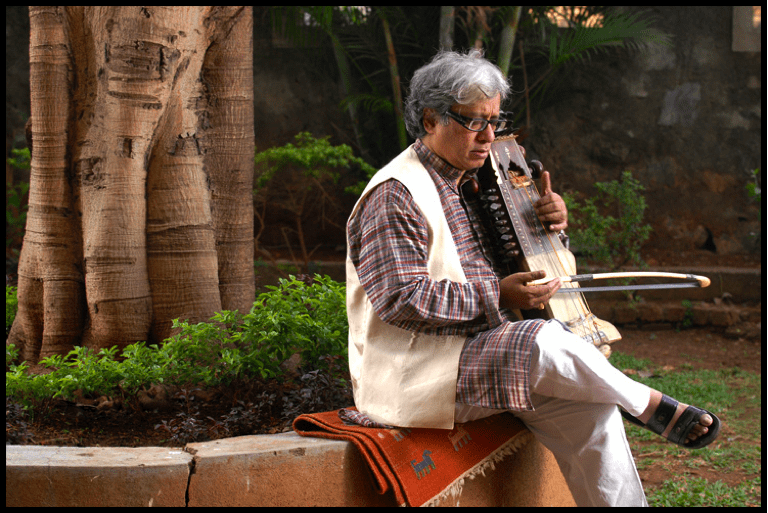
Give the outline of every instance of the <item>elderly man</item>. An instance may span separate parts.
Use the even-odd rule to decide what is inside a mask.
[[[547,302],[560,286],[558,279],[537,287],[526,283],[545,277],[543,271],[498,275],[485,231],[479,220],[475,200],[461,188],[484,162],[497,132],[506,126],[500,108],[510,89],[501,71],[475,51],[464,54],[444,51],[414,74],[406,107],[406,125],[416,142],[374,175],[354,209],[348,224],[347,305],[350,328],[349,360],[356,407],[372,422],[396,426],[441,428],[510,410],[553,452],[578,505],[646,505],[645,498],[625,434],[618,405],[629,419],[686,447],[697,448],[713,441],[720,423],[711,413],[682,404],[627,377],[613,367],[594,346],[571,333],[557,321],[519,320],[512,310],[534,308]],[[558,233],[567,226],[567,213],[563,200],[551,190],[548,172],[543,172],[543,198],[535,205],[538,217]]]

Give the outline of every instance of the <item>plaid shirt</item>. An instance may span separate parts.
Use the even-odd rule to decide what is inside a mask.
[[[468,337],[461,354],[456,400],[462,403],[491,408],[514,410],[530,410],[529,383],[529,362],[533,338],[541,325],[541,320],[518,321],[512,312],[498,307],[500,279],[485,231],[476,212],[479,207],[474,198],[464,197],[456,183],[461,171],[447,164],[418,139],[413,148],[435,183],[467,282],[434,281],[427,276],[428,234],[426,221],[403,184],[393,179],[376,187],[363,201],[348,225],[349,253],[362,285],[372,302],[374,309],[383,321],[403,329],[434,335],[464,335]]]

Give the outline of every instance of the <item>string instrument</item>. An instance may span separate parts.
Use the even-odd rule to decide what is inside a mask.
[[[503,264],[509,267],[510,273],[542,270],[546,271],[547,280],[557,277],[569,277],[576,274],[575,258],[571,252],[564,247],[557,234],[547,229],[535,214],[534,205],[541,198],[533,180],[541,175],[543,167],[539,161],[531,161],[530,168],[513,136],[498,137],[492,144],[490,154],[476,176],[482,205],[481,216]],[[559,320],[581,338],[594,344],[606,356],[610,355],[610,344],[621,339],[621,335],[613,325],[596,317],[591,311],[583,295],[577,278],[573,280],[564,279],[560,289],[575,289],[564,293],[553,295],[543,310],[522,311],[525,318],[536,317]]]

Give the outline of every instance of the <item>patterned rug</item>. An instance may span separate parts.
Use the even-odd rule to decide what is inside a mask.
[[[446,498],[459,496],[466,478],[472,478],[490,468],[494,468],[494,464],[532,440],[532,435],[521,422],[507,412],[464,424],[456,424],[453,430],[414,428],[383,428],[367,427],[344,420],[357,413],[354,407],[327,412],[301,415],[294,420],[293,427],[299,435],[349,441],[358,448],[370,467],[378,493],[383,494],[392,489],[399,506],[425,506],[436,505]]]

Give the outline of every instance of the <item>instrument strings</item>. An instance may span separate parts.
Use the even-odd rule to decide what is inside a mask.
[[[576,328],[577,335],[584,339],[590,337],[592,344],[601,340],[600,331],[582,293],[567,294],[573,309],[578,312],[579,317],[578,328],[574,326],[570,319],[564,322],[572,329]],[[561,275],[566,276],[570,274],[562,261],[556,245],[552,238],[553,234],[548,230],[535,214],[534,205],[534,198],[531,193],[531,189],[524,187],[532,208],[529,215],[530,226],[536,230],[541,229],[545,235],[551,251],[546,251],[546,257],[553,269],[559,269],[562,271]],[[540,196],[532,179],[531,181],[531,188]],[[569,283],[572,289],[580,286],[576,283]],[[586,311],[586,316],[582,313]]]

